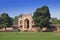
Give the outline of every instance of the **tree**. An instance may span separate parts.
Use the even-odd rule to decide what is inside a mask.
[[[14,25],[18,24],[18,16],[15,16],[14,19],[13,25],[14,23]]]
[[[0,27],[1,29],[3,25],[2,24],[2,20],[0,16]]]
[[[11,27],[13,24],[13,19],[10,17],[9,16],[7,13],[2,13],[1,16],[1,25],[0,26],[5,28],[6,31],[6,27]]]
[[[1,23],[1,16],[0,18],[0,25]]]
[[[55,18],[51,18],[51,23],[54,24],[60,24],[60,19]]]
[[[51,17],[50,16],[49,8],[46,6],[44,6],[40,8],[37,8],[33,15],[34,22],[36,27],[38,26],[39,27],[42,29],[42,27],[48,27],[50,23],[51,22],[49,22]]]
[[[12,27],[13,25],[13,18],[9,17],[9,27]]]
[[[16,25],[18,24],[18,18],[23,16],[23,14],[18,15],[20,16],[15,16],[14,19],[14,23],[13,21],[14,25]]]

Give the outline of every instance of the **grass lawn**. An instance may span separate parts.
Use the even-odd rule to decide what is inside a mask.
[[[0,40],[60,40],[60,32],[17,32],[19,33],[15,32],[0,32]]]

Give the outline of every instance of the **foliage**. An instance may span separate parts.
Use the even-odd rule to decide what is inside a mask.
[[[18,16],[15,16],[13,20],[14,20],[13,24],[15,25],[18,24]]]
[[[54,24],[60,24],[60,19],[55,18],[51,18],[51,23]]]
[[[23,14],[18,15],[20,16],[15,16],[13,20],[14,20],[13,24],[16,25],[18,24],[18,18],[23,16]]]
[[[35,26],[42,27],[40,28],[44,27],[48,27],[50,23],[49,20],[50,22],[50,15],[49,8],[46,6],[44,6],[40,8],[37,8],[33,15],[34,23],[35,21]]]
[[[13,19],[10,17],[9,16],[7,13],[2,13],[0,19],[0,27],[3,27],[1,28],[5,27],[6,30],[6,27],[11,27],[13,24]]]

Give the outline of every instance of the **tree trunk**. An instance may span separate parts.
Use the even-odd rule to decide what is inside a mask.
[[[6,32],[6,28],[5,26],[5,30]]]
[[[40,27],[41,31],[42,33],[42,27]]]

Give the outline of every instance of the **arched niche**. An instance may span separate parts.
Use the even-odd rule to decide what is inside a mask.
[[[27,17],[24,21],[24,27],[28,29],[29,29],[29,19]]]

